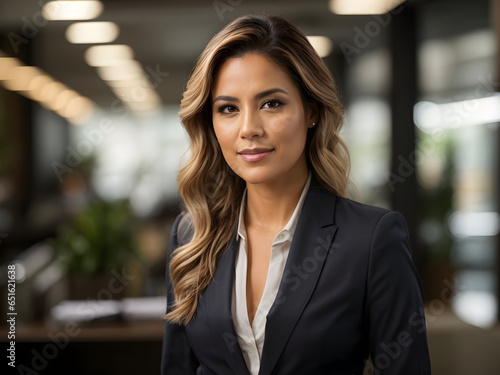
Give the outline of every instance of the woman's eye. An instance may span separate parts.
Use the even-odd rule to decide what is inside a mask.
[[[277,100],[269,100],[265,102],[264,102],[262,107],[264,108],[268,108],[273,109],[280,107],[283,103],[281,101]]]
[[[233,113],[237,111],[237,108],[231,105],[223,105],[217,108],[219,113],[223,113],[228,114]]]

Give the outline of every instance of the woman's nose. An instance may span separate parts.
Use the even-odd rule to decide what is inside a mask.
[[[248,138],[259,137],[263,135],[264,133],[263,125],[259,115],[256,113],[247,110],[240,118],[241,123],[240,126],[240,138]]]

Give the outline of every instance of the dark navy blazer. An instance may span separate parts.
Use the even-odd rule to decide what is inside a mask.
[[[404,217],[400,213],[362,204],[330,193],[313,180],[310,187],[297,225],[277,297],[267,317],[263,350],[259,375],[353,375],[362,374],[365,362],[370,354],[375,368],[374,374],[422,375],[431,373],[427,342],[420,281],[411,259],[408,230]],[[214,279],[201,295],[195,317],[185,326],[165,322],[161,370],[162,375],[186,375],[190,374],[217,375],[248,375],[248,370],[238,343],[231,315],[231,299],[238,242],[236,235],[219,260]],[[173,226],[167,257],[169,260],[173,250],[183,243],[178,235],[180,214]],[[167,301],[170,305],[174,299],[167,261]]]

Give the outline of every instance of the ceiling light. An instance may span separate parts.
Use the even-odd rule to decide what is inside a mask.
[[[331,52],[333,48],[333,45],[331,41],[328,37],[322,36],[308,36],[307,38],[320,57],[324,57],[328,56]]]
[[[68,89],[65,85],[59,82],[53,81],[55,82],[50,83],[46,85],[42,88],[40,93],[41,99],[41,104],[45,107],[52,110],[56,108],[54,105],[55,100],[59,94]]]
[[[55,111],[60,110],[66,106],[70,101],[71,100],[76,97],[80,95],[74,91],[69,89],[66,89],[58,94],[56,97],[53,102],[53,107]]]
[[[431,102],[419,102],[414,107],[414,121],[418,128],[424,132],[431,133],[437,129],[457,129],[466,126],[480,125],[492,123],[498,123],[500,120],[500,95],[496,94],[491,96],[450,103],[438,104]]]
[[[55,81],[46,74],[42,74],[33,78],[29,84],[28,89],[28,95],[32,100],[41,101],[43,98],[42,94],[45,87],[51,83]]]
[[[131,98],[134,96],[134,92],[139,89],[135,87],[111,87],[111,88],[113,92],[120,100],[125,101],[135,101]]]
[[[390,11],[405,1],[406,0],[330,0],[329,6],[331,11],[336,14],[348,14],[352,15],[357,14],[384,14]]]
[[[79,44],[102,43],[108,43],[113,41],[118,37],[119,29],[115,23],[111,22],[78,22],[69,26],[66,31],[66,38],[70,43]]]
[[[151,89],[138,89],[134,98],[137,101],[146,103],[150,103],[159,104],[161,101],[157,92]]]
[[[31,82],[35,77],[43,74],[41,70],[35,67],[31,66],[16,66],[8,70],[10,77],[4,83],[4,87],[12,91],[27,91],[29,88]]]
[[[127,105],[131,110],[139,112],[143,112],[152,111],[158,108],[159,108],[160,101],[150,101],[146,102],[127,102]]]
[[[91,47],[86,51],[85,56],[85,61],[91,66],[97,67],[118,65],[124,61],[133,59],[134,55],[133,50],[127,45],[106,45],[102,46],[95,46]]]
[[[21,61],[15,58],[2,56],[4,52],[0,51],[0,80],[5,88],[12,91],[19,91],[20,94],[28,98],[39,102],[43,107],[56,112],[70,122],[74,124],[82,123],[88,120],[94,109],[94,105],[90,99],[83,97],[60,82],[56,81],[40,69],[36,67],[23,65]]]
[[[108,81],[106,84],[112,88],[121,88],[142,87],[146,87],[151,88],[151,85],[145,76],[141,78],[137,79],[126,80],[112,81]]]
[[[87,98],[77,95],[70,100],[62,109],[57,112],[61,115],[66,118],[73,123],[82,123],[86,117],[87,119],[93,110],[93,106],[91,101]]]
[[[99,16],[103,10],[103,4],[99,1],[49,1],[42,7],[42,14],[45,19],[50,20],[84,20],[93,19]]]
[[[138,87],[112,87],[112,90],[118,98],[119,98],[123,101],[130,102],[158,102],[159,98],[157,93],[152,88],[142,87]]]
[[[7,80],[11,78],[11,74],[10,73],[12,68],[21,65],[21,61],[16,58],[8,57],[0,57],[0,80]]]
[[[127,101],[130,100],[131,95],[131,91],[135,88],[131,87],[110,87],[116,97],[123,101]]]
[[[94,111],[94,106],[92,102],[88,98],[80,97],[70,103],[74,105],[78,105],[77,110],[73,115],[66,117],[69,122],[76,125],[80,125],[85,123],[89,120],[92,115]]]
[[[126,61],[119,65],[111,66],[98,67],[97,70],[99,77],[105,81],[114,81],[123,80],[140,79],[145,76],[141,64],[134,60],[129,60],[131,61]]]

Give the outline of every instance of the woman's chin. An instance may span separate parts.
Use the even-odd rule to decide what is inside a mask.
[[[259,184],[268,182],[272,181],[276,177],[274,173],[270,173],[270,171],[263,170],[263,168],[252,168],[255,170],[240,170],[236,173],[248,184]]]

